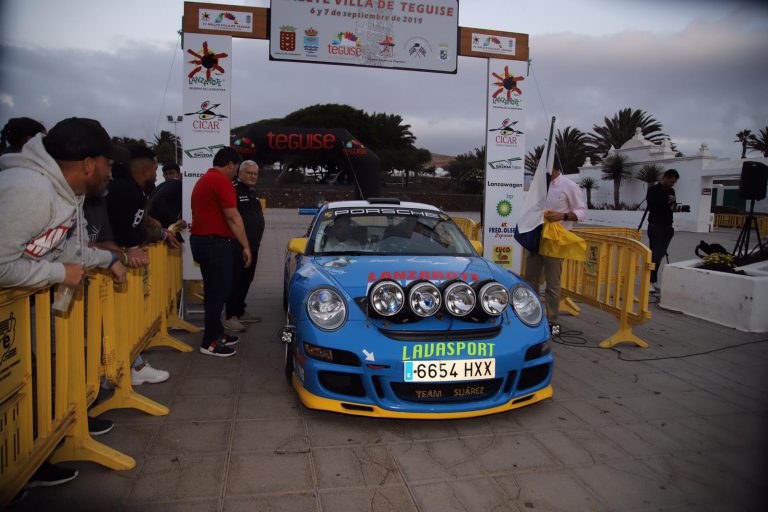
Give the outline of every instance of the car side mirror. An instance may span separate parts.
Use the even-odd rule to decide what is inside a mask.
[[[300,254],[304,254],[306,250],[308,239],[306,238],[294,238],[289,241],[288,247],[288,251]]]
[[[482,256],[483,254],[483,246],[482,242],[475,240],[470,240],[471,243],[474,248],[479,255]]]

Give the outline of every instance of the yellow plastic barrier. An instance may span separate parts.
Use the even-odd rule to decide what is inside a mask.
[[[587,261],[564,260],[561,281],[562,292],[559,310],[576,316],[580,315],[580,309],[573,299],[579,300],[616,316],[619,323],[617,332],[601,342],[600,347],[608,348],[622,342],[630,342],[644,348],[649,345],[632,333],[632,327],[652,317],[649,308],[650,272],[654,267],[649,249],[639,241],[641,232],[630,228],[598,228],[574,228],[587,242]],[[525,258],[524,254],[521,274],[525,273]]]
[[[482,240],[478,237],[480,232],[478,229],[478,224],[471,219],[456,217],[452,217],[452,221],[458,226],[469,240]]]
[[[69,311],[63,314],[51,312],[51,287],[38,290],[0,290],[0,462],[0,510],[9,503],[43,461],[85,460],[95,462],[115,470],[126,470],[135,467],[134,459],[92,439],[88,431],[87,415],[96,416],[107,410],[120,407],[132,407],[156,415],[168,413],[168,408],[134,392],[130,380],[131,363],[137,354],[150,346],[168,346],[185,352],[192,348],[170,336],[166,330],[171,323],[182,328],[194,327],[176,318],[178,296],[182,286],[180,254],[161,245],[150,247],[150,266],[146,269],[130,269],[127,284],[115,288],[108,272],[92,271],[87,274],[87,286],[81,286],[74,297]],[[114,396],[90,409],[98,394],[102,376],[115,384]],[[52,350],[51,322],[52,318],[55,332],[55,358]]]
[[[562,283],[562,293],[564,297],[575,298],[616,316],[619,324],[618,331],[599,345],[605,349],[622,342],[630,342],[644,348],[649,345],[632,333],[632,327],[642,323],[651,317],[649,306],[650,282],[650,273],[654,266],[651,260],[651,252],[646,246],[635,239],[580,231],[579,235],[587,241],[587,259],[584,263],[565,259],[563,266]]]

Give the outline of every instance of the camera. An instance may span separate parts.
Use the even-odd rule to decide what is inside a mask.
[[[681,204],[677,203],[672,203],[670,206],[673,213],[688,212],[690,212],[690,205]]]

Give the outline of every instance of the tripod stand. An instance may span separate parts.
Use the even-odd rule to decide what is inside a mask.
[[[750,249],[750,234],[753,228],[754,229],[758,243],[757,248],[763,247],[758,226],[757,219],[754,215],[754,211],[755,199],[751,199],[750,211],[745,221],[738,238],[732,254],[737,262],[742,259],[748,257],[751,252]]]

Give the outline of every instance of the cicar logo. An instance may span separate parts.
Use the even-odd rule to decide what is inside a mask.
[[[328,54],[336,56],[358,58],[362,56],[363,52],[359,38],[353,32],[339,32],[328,46]]]
[[[519,135],[523,135],[525,133],[516,129],[515,126],[519,121],[512,121],[508,118],[503,120],[501,126],[496,128],[490,129],[489,132],[500,132],[496,135],[495,140],[496,144],[502,146],[508,146],[517,147],[520,142]]]
[[[195,84],[205,86],[222,87],[225,85],[220,77],[225,74],[224,68],[220,66],[220,61],[228,57],[228,53],[217,53],[213,50],[209,49],[207,41],[204,41],[201,50],[196,52],[189,48],[187,52],[195,58],[187,63],[195,65],[193,69],[188,75],[189,85]],[[205,77],[196,75],[204,71]]]
[[[219,119],[226,119],[228,116],[215,112],[215,108],[219,108],[220,104],[213,104],[209,101],[205,101],[201,104],[201,108],[195,112],[185,113],[185,116],[195,116],[198,118],[192,121],[192,125],[193,131],[199,133],[218,133],[221,129]]]

